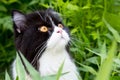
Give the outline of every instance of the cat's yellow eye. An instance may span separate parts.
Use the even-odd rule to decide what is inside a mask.
[[[63,28],[63,25],[62,24],[58,24],[58,27]]]
[[[49,29],[45,26],[43,26],[38,29],[42,32],[47,32],[48,30]]]

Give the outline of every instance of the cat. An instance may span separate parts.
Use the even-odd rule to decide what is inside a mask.
[[[77,68],[73,62],[70,55],[69,54],[69,44],[70,38],[69,29],[64,25],[60,16],[57,12],[50,8],[47,9],[38,11],[37,11],[27,14],[25,14],[17,10],[13,10],[12,13],[13,26],[15,39],[15,43],[17,51],[20,51],[31,64],[40,74],[40,76],[45,76],[57,74],[58,71],[62,63],[64,62],[62,73],[67,73],[63,75],[61,75],[60,80],[78,80],[78,76],[79,74],[77,70]],[[13,76],[14,80],[17,75],[15,68],[15,61],[14,59],[13,68]]]

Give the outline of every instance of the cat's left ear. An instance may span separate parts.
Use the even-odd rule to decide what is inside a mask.
[[[51,8],[48,8],[47,11],[49,13],[58,19],[62,21],[61,14],[57,12]]]
[[[61,15],[53,9],[52,8],[48,8],[47,11],[48,12],[49,12],[56,15]]]
[[[19,11],[15,10],[12,11],[12,15],[13,23],[15,24],[14,28],[16,32],[17,31],[19,33],[20,33],[25,29],[26,19],[25,15]]]

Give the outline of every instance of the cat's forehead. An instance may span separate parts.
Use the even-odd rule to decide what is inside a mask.
[[[44,10],[46,11],[42,10],[44,11],[36,11],[32,13],[25,15],[27,16],[27,20],[31,23],[33,22],[34,23],[49,23],[54,22],[55,25],[56,23],[56,25],[61,22],[62,22],[61,18],[60,18],[59,14],[53,11],[48,11]]]

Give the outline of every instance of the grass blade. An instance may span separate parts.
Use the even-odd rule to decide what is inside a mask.
[[[5,76],[5,80],[11,80],[9,75],[8,74],[6,70]]]
[[[103,22],[105,23],[107,27],[112,33],[117,42],[119,42],[120,44],[120,37],[119,33],[107,22],[103,17]]]
[[[27,61],[23,55],[19,52],[21,57],[22,58],[24,63],[25,63],[26,67],[29,72],[31,77],[32,77],[32,80],[42,80],[39,73],[33,68],[31,64]]]
[[[109,50],[107,58],[105,59],[100,67],[99,71],[95,79],[96,80],[109,80],[111,70],[112,70],[113,61],[116,49],[117,45],[118,44],[114,41],[111,46],[110,50]]]
[[[106,47],[106,43],[105,41],[101,47],[100,52],[101,57],[100,55],[101,59],[101,65],[104,60],[105,58],[106,60],[107,54]]]
[[[59,80],[62,73],[63,68],[64,64],[64,62],[63,62],[60,67],[57,74],[56,79],[57,80]]]
[[[16,62],[16,67],[17,75],[19,79],[20,80],[25,80],[25,70],[20,58],[18,54],[17,53]]]
[[[92,74],[96,75],[97,73],[92,67],[79,63],[77,64],[81,65],[87,72],[93,73]]]

